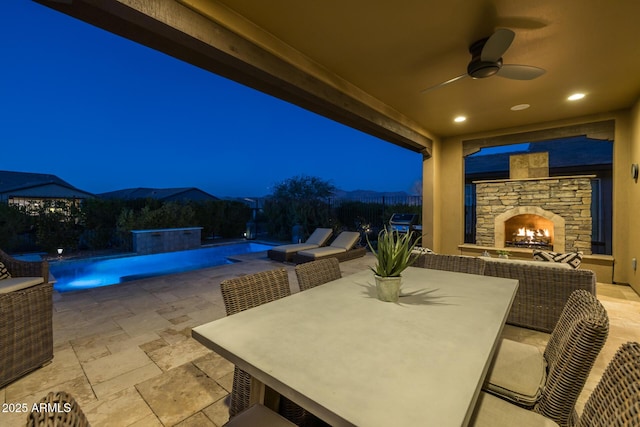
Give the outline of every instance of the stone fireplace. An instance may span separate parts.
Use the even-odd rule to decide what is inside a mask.
[[[483,181],[476,182],[476,245],[499,248],[517,247],[524,248],[537,248],[559,252],[579,250],[585,254],[591,254],[591,179],[595,176],[573,176],[569,177],[553,177]]]

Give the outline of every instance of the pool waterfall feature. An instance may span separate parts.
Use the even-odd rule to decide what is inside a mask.
[[[134,252],[140,255],[160,253],[200,248],[201,244],[201,232],[203,227],[185,227],[183,228],[153,229],[145,230],[132,230],[133,244],[133,248]]]

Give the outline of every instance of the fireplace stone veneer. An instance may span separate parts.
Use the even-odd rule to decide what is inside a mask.
[[[505,221],[517,215],[528,214],[542,216],[553,223],[553,251],[562,252],[579,250],[585,254],[591,254],[592,227],[591,208],[591,181],[594,175],[584,176],[539,178],[534,179],[479,181],[475,182],[476,186],[476,245],[499,248],[505,248]]]

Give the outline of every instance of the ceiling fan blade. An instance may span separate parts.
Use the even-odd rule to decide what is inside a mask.
[[[545,73],[544,69],[532,66],[522,65],[508,64],[504,64],[497,73],[498,76],[510,79],[519,80],[531,80],[536,78],[540,76]]]
[[[463,74],[458,76],[431,87],[421,90],[420,93],[425,93],[439,88],[454,82],[462,79],[468,77],[468,74]]]
[[[515,36],[514,32],[508,29],[497,29],[486,41],[481,53],[481,61],[495,62],[499,60],[510,46]]]

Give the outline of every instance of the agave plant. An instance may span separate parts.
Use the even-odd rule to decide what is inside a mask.
[[[369,267],[376,275],[384,277],[399,277],[404,270],[414,262],[418,255],[412,253],[417,243],[417,239],[413,239],[413,232],[401,233],[396,230],[389,230],[385,227],[378,235],[377,250],[373,248],[371,243],[367,237],[368,246],[376,257],[378,262],[374,267]]]

